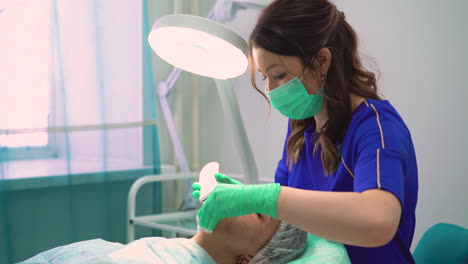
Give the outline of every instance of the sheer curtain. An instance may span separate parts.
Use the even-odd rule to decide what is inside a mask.
[[[149,29],[146,12],[146,1],[103,0],[97,1],[37,0],[17,0],[0,6],[0,92],[0,195],[0,263],[9,263],[23,260],[52,247],[88,239],[99,238],[116,242],[125,242],[126,197],[130,184],[139,176],[160,173],[159,150],[151,66],[148,60],[149,53],[146,37]],[[140,209],[151,213],[159,210],[159,205],[152,203],[159,190],[154,186],[141,194],[145,201]]]

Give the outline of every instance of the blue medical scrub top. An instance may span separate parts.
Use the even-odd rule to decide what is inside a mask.
[[[344,137],[340,142],[336,142],[336,146],[340,149],[341,161],[335,173],[325,176],[320,156],[320,148],[314,156],[313,149],[318,136],[315,132],[315,122],[304,131],[305,141],[299,160],[289,172],[286,163],[286,142],[283,152],[283,158],[279,161],[274,180],[284,186],[310,190],[348,192],[361,192],[371,189],[381,189],[393,193],[399,200],[402,206],[402,216],[396,235],[387,245],[375,248],[368,248],[346,245],[345,246],[352,263],[368,264],[403,263],[414,263],[410,250],[415,226],[415,210],[417,202],[418,184],[416,157],[410,133],[402,118],[387,100],[375,100],[367,99],[352,112],[352,119]],[[291,131],[290,125],[288,125],[287,139]]]

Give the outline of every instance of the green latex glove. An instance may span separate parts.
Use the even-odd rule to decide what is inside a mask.
[[[226,175],[218,173],[216,173],[215,176],[215,178],[219,185],[221,183],[228,184],[244,184],[234,179],[233,179]],[[201,185],[198,183],[200,182],[194,182],[192,185],[192,196],[196,199],[198,200],[200,195]]]
[[[192,185],[192,196],[196,199],[198,200],[200,196],[201,184],[200,186],[199,182],[193,182]]]
[[[252,185],[236,184],[230,184],[220,183],[211,193],[197,214],[200,223],[198,223],[202,230],[209,233],[213,231],[220,220],[225,218],[258,213],[268,215],[277,219],[277,201],[281,186],[277,183]],[[217,180],[222,178],[230,182],[234,181],[227,180],[225,177],[216,175]]]
[[[226,175],[218,173],[216,173],[215,176],[215,178],[218,183],[231,184],[238,184],[242,185],[244,184],[238,181],[233,179]]]

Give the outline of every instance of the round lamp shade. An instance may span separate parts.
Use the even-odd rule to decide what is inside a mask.
[[[159,18],[154,24],[148,38],[151,47],[161,58],[174,66],[183,70],[204,76],[219,79],[229,79],[240,75],[244,73],[248,65],[247,55],[248,53],[248,46],[245,40],[233,31],[221,24],[211,20],[197,16],[181,14],[174,14]]]

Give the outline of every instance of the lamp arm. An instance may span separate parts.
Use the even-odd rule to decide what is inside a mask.
[[[190,171],[185,153],[184,153],[182,145],[179,136],[178,136],[175,124],[169,104],[167,98],[163,95],[158,95],[161,107],[167,126],[171,140],[173,144],[175,154],[179,162],[180,167],[182,172],[188,172]],[[164,86],[166,86],[164,82],[161,82],[157,87],[163,87],[160,89],[165,89]]]
[[[162,96],[168,97],[176,82],[183,70],[179,68],[175,67],[174,67],[170,74],[165,82],[166,85],[158,88],[158,94],[160,94]]]
[[[222,107],[225,115],[228,128],[231,133],[235,147],[240,156],[245,182],[248,184],[255,184],[259,182],[259,178],[255,160],[242,119],[240,111],[234,91],[231,80],[225,80],[215,79],[216,84]]]
[[[208,19],[210,19],[221,23],[223,22],[232,20],[236,14],[239,9],[261,9],[265,7],[270,4],[272,0],[217,0],[209,14]]]
[[[180,168],[182,172],[190,172],[190,170],[186,156],[182,146],[181,141],[178,135],[172,113],[167,99],[168,91],[170,90],[166,83],[167,82],[160,82],[157,87],[158,91],[157,92],[163,114],[169,133],[173,146],[176,157],[179,163]],[[185,181],[187,188],[184,199],[184,209],[192,208],[196,208],[199,202],[193,198],[191,190],[192,179],[186,179]],[[176,69],[175,67],[171,74],[176,80],[181,71],[177,72]]]

